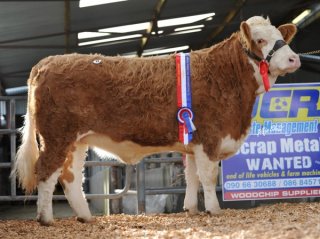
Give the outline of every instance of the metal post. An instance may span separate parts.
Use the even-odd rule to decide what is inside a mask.
[[[16,109],[15,101],[16,100],[12,99],[8,102],[10,103],[9,118],[9,129],[13,131],[16,129],[15,117]],[[11,169],[13,168],[14,160],[15,162],[16,152],[16,132],[11,132],[10,135],[10,145]],[[11,196],[14,197],[16,196],[16,175],[14,174],[11,178]]]
[[[137,191],[137,199],[138,203],[137,207],[138,214],[144,214],[146,211],[146,205],[145,186],[145,163],[143,159],[138,165],[137,163],[137,185],[136,183]]]

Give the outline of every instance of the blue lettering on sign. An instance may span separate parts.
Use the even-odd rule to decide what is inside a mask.
[[[285,90],[281,91],[271,91],[267,94],[264,95],[262,101],[263,99],[263,105],[262,103],[260,115],[263,118],[286,118],[288,114],[288,111],[282,110],[272,111],[270,110],[271,102],[273,98],[288,97],[292,96],[291,95],[291,90]]]
[[[319,98],[319,91],[317,90],[312,90],[310,89],[306,90],[295,90],[293,93],[292,100],[292,104],[296,105],[290,110],[289,118],[298,116],[298,111],[301,109],[308,109],[308,117],[319,117],[320,115],[320,110],[317,110],[317,106]]]
[[[260,114],[261,118],[266,118],[264,119],[273,118],[294,118],[298,117],[298,114],[301,109],[307,109],[307,117],[320,117],[320,110],[316,109],[318,108],[319,95],[319,91],[315,89],[313,90],[307,89],[309,90],[289,90],[275,91],[271,91],[263,96]],[[276,106],[279,108],[273,109],[271,107],[273,101],[281,103],[288,107]],[[280,102],[281,98],[285,98],[289,98],[290,105],[286,105],[287,101]],[[253,111],[253,118],[257,113],[257,105],[255,104]]]

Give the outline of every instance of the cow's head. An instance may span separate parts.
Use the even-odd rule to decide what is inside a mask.
[[[279,75],[284,75],[287,73],[291,73],[297,70],[301,66],[300,60],[298,55],[292,51],[288,44],[290,43],[297,31],[295,24],[288,24],[282,25],[277,28],[270,23],[270,20],[259,16],[255,16],[248,19],[248,20],[241,23],[240,30],[241,38],[244,43],[250,58],[253,60],[266,60],[269,66],[269,72],[270,84],[273,85],[276,79]],[[259,85],[262,83],[261,80],[257,80]]]

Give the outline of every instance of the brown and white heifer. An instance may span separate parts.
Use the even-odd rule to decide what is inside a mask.
[[[252,108],[257,95],[265,92],[262,78],[259,73],[258,60],[267,58],[270,52],[268,77],[271,85],[275,83],[277,77],[296,70],[300,65],[299,57],[286,44],[271,54],[277,40],[290,42],[296,32],[296,27],[290,23],[277,28],[270,24],[269,20],[262,17],[253,17],[241,23],[240,31],[235,33],[228,39],[207,49],[190,52],[193,108],[195,116],[194,123],[197,129],[192,142],[185,146],[178,139],[178,123],[176,119],[177,112],[175,55],[145,58],[106,57],[101,55],[88,55],[74,54],[48,57],[42,60],[32,69],[28,83],[29,89],[28,102],[22,144],[18,151],[15,169],[22,187],[29,193],[38,188],[38,220],[43,224],[49,224],[53,222],[52,205],[52,195],[58,179],[63,186],[66,197],[80,221],[91,221],[91,215],[82,188],[84,159],[89,146],[97,147],[115,154],[125,163],[135,164],[145,156],[162,151],[177,151],[187,154],[186,180],[187,186],[184,208],[191,213],[197,213],[197,193],[200,181],[204,189],[206,211],[216,213],[220,210],[215,190],[219,161],[235,153],[249,132]]]

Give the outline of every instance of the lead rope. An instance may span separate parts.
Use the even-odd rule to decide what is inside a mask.
[[[316,54],[320,54],[320,50],[315,50],[313,51],[301,53],[296,53],[299,55],[309,55]]]

